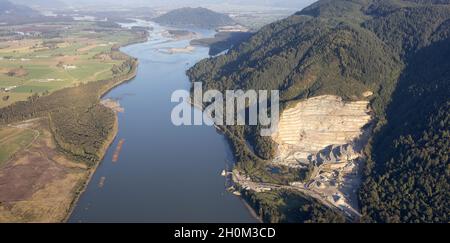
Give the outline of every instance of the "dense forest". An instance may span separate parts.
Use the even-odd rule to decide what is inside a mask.
[[[449,98],[450,90],[450,39],[431,44],[410,57],[408,65],[398,83],[398,87],[393,95],[392,101],[387,110],[388,123],[374,138],[372,153],[366,169],[366,180],[360,192],[361,203],[363,206],[364,220],[370,222],[449,222],[450,174],[449,156],[450,152],[450,102]]]
[[[220,13],[215,12],[205,8],[191,8],[187,7],[174,10],[153,19],[152,20],[157,23],[164,25],[177,27],[184,28],[194,28],[213,29],[222,26],[231,25],[235,23],[228,15]]]
[[[234,47],[225,55],[201,61],[187,72],[193,82],[203,82],[204,88],[221,90],[234,89],[279,89],[281,93],[282,108],[304,98],[327,94],[338,95],[347,100],[359,100],[365,91],[372,90],[371,105],[376,123],[373,137],[365,150],[368,160],[360,193],[360,204],[365,222],[448,222],[449,174],[448,114],[449,74],[450,1],[446,0],[321,0],[290,17],[264,27],[246,41]],[[274,155],[274,146],[271,139],[259,136],[259,128],[251,127],[228,126],[223,128],[234,149],[238,168],[245,171],[253,180],[286,183],[293,178],[300,178],[305,171],[288,171],[281,176],[270,172],[267,163]],[[258,201],[258,205],[274,205],[271,201],[286,200],[286,196],[276,195],[271,200],[255,196],[251,200]],[[297,221],[321,221],[316,216],[303,214],[309,217]],[[288,218],[282,210],[278,210],[275,218]],[[297,203],[298,210],[311,203]]]
[[[218,32],[215,36],[211,38],[197,39],[191,41],[190,44],[194,45],[209,46],[209,56],[213,56],[217,55],[246,40],[253,34],[249,32]]]

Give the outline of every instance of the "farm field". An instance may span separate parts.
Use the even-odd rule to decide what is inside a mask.
[[[62,222],[66,216],[75,197],[93,169],[88,168],[82,163],[78,163],[69,159],[56,149],[56,145],[49,129],[48,119],[42,118],[12,124],[0,128],[0,222]]]
[[[5,127],[0,129],[0,166],[7,162],[14,154],[23,149],[29,146],[39,135],[37,131],[24,128],[12,127]]]
[[[46,95],[63,88],[76,86],[77,84],[106,79],[113,77],[112,67],[121,65],[123,61],[119,58],[116,59],[110,55],[111,48],[127,43],[136,38],[136,34],[131,31],[114,26],[103,27],[94,22],[73,22],[69,23],[60,23],[34,24],[15,26],[0,27],[0,108],[25,99],[35,94]]]

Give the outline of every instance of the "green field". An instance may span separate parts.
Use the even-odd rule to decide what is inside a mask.
[[[7,106],[17,101],[24,100],[36,93],[40,95],[51,93],[57,90],[83,83],[111,78],[113,74],[111,70],[112,66],[122,64],[123,60],[114,60],[110,58],[97,58],[99,54],[109,54],[113,45],[121,45],[128,42],[137,36],[132,31],[116,28],[100,28],[95,23],[85,22],[76,22],[72,23],[59,23],[57,27],[44,24],[35,24],[23,26],[12,26],[19,30],[24,27],[31,28],[54,28],[63,29],[57,37],[26,37],[20,40],[4,38],[0,40],[0,89],[8,89],[8,92],[0,90],[0,108]],[[22,70],[22,73],[17,73],[16,70]]]
[[[38,132],[30,129],[26,129],[9,127],[0,128],[0,166],[11,158],[14,154],[30,145],[38,135]]]

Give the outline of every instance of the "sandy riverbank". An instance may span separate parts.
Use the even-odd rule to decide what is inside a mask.
[[[189,45],[185,47],[175,48],[176,47],[171,48],[168,48],[160,49],[160,52],[163,53],[172,55],[175,54],[189,54],[195,51],[195,47],[190,45]]]

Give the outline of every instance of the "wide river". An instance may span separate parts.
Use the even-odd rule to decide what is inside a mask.
[[[190,67],[202,59],[208,57],[208,48],[196,47],[193,52],[168,54],[165,50],[175,47],[185,47],[189,45],[189,40],[172,40],[163,34],[165,29],[154,24],[146,23],[154,27],[148,42],[129,46],[121,49],[126,53],[139,59],[140,64],[136,78],[112,90],[105,97],[118,100],[124,109],[124,113],[119,113],[119,133],[78,202],[68,222],[217,222],[256,222],[240,199],[226,191],[224,177],[219,176],[227,161],[232,161],[232,154],[225,138],[212,127],[206,126],[174,126],[171,121],[171,111],[177,104],[171,102],[172,92],[180,89],[189,90],[190,84],[185,72]],[[117,162],[112,162],[117,145],[122,139],[123,143]],[[198,31],[204,36],[214,35],[213,31]]]

